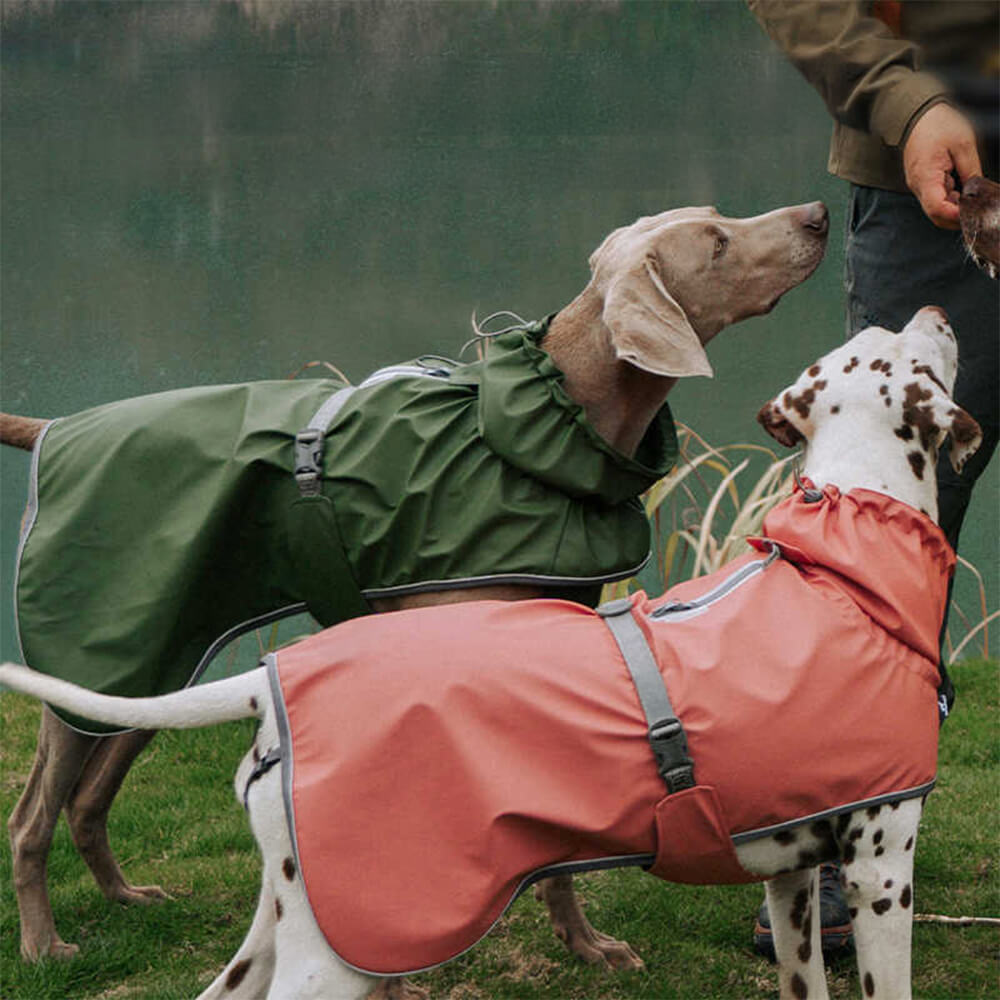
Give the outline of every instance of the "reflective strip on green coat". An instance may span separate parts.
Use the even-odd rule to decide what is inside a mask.
[[[613,450],[590,426],[562,388],[563,376],[538,344],[547,326],[544,322],[491,340],[486,361],[467,364],[413,362],[424,374],[376,375],[346,395],[325,435],[321,511],[301,501],[293,473],[295,437],[341,386],[330,380],[278,381],[177,390],[105,405],[51,423],[37,447],[16,587],[17,618],[24,659],[34,668],[109,694],[145,697],[178,689],[197,679],[226,634],[310,608],[325,625],[364,610],[364,597],[500,582],[538,582],[592,604],[602,583],[634,574],[649,556],[649,526],[637,497],[673,466],[677,445],[670,413],[664,406],[632,459]],[[67,716],[88,732],[103,728]]]

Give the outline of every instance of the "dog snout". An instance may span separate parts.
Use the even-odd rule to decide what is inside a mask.
[[[932,322],[936,321],[944,324],[950,326],[949,318],[945,310],[941,307],[934,305],[929,305],[921,308],[917,313],[915,318],[921,317]]]
[[[986,191],[986,182],[984,177],[977,175],[964,182],[962,187],[961,196],[961,201],[971,201],[979,199],[983,197]]]
[[[826,236],[829,230],[829,212],[824,202],[815,202],[802,207],[802,227],[820,236]]]

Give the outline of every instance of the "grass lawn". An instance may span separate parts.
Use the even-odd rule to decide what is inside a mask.
[[[256,850],[229,782],[251,736],[249,722],[198,731],[160,734],[132,771],[111,817],[111,838],[125,870],[137,884],[160,883],[174,899],[141,909],[106,903],[74,849],[64,822],[57,830],[48,868],[55,920],[64,938],[81,944],[80,956],[72,962],[23,965],[17,955],[17,919],[6,839],[0,852],[0,999],[13,1000],[192,997],[210,981],[237,948],[253,914],[259,868]],[[478,998],[748,998],[777,996],[775,970],[750,949],[751,924],[762,894],[758,887],[706,888],[667,886],[637,871],[594,874],[576,880],[595,926],[629,941],[646,960],[646,970],[624,974],[588,967],[567,956],[530,893],[516,903],[493,933],[462,959],[420,979],[436,997],[463,1000]],[[966,661],[952,669],[959,694],[958,711],[943,731],[938,788],[928,802],[917,852],[916,912],[1000,917],[998,865],[1000,789],[997,662]],[[915,925],[914,978],[916,996],[931,998],[996,998],[1000,993],[997,956],[1000,933],[995,927],[953,927],[923,923]],[[38,717],[37,704],[6,692],[0,696],[2,727],[0,794],[5,817],[10,814],[30,766]],[[860,996],[851,961],[840,963],[831,976],[833,997]]]

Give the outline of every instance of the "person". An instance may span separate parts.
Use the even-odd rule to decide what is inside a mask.
[[[997,447],[1000,392],[1000,284],[975,266],[961,239],[957,203],[962,184],[978,174],[997,180],[1000,121],[1000,4],[993,0],[908,0],[904,2],[840,2],[836,0],[747,0],[748,7],[773,41],[819,93],[834,121],[827,169],[850,184],[845,249],[845,281],[848,336],[874,323],[898,331],[918,308],[932,303],[946,309],[959,341],[960,368],[953,398],[980,422],[984,444],[958,475],[943,454],[937,468],[940,525],[955,550],[974,487]],[[835,865],[821,866],[820,904],[824,954],[836,954],[851,942],[850,921]],[[759,912],[753,940],[758,952],[774,955],[766,903]],[[955,698],[942,659],[939,704],[943,721]]]

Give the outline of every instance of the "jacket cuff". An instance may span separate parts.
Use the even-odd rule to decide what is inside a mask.
[[[879,137],[889,147],[901,147],[918,119],[932,106],[948,99],[947,86],[929,73],[909,71],[900,67],[896,72],[898,80],[877,98],[872,109],[870,131]]]

